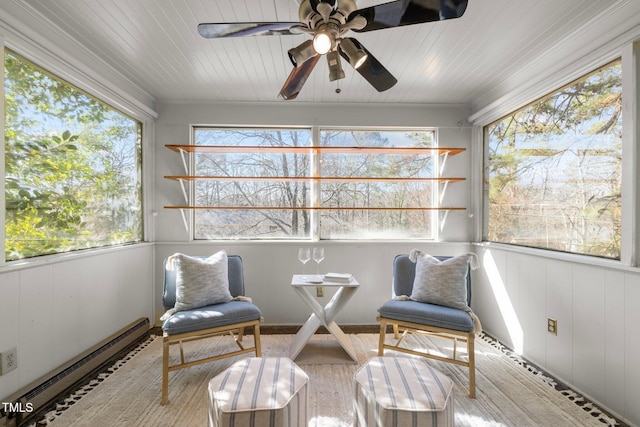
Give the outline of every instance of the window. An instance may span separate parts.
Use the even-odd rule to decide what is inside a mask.
[[[5,259],[12,260],[74,250],[142,241],[141,192],[141,124],[99,101],[13,52],[5,50],[5,234]]]
[[[620,259],[622,108],[622,90],[621,61],[617,60],[495,123],[485,127],[485,143],[488,148],[488,221],[487,240],[491,241]]]
[[[328,150],[319,152],[320,196],[319,205],[324,209],[320,211],[320,237],[324,239],[391,238],[422,238],[429,239],[434,237],[434,221],[433,208],[437,205],[435,197],[436,193],[434,158],[434,152],[427,148],[436,148],[434,131],[393,131],[321,130],[320,135],[320,145]],[[332,152],[331,147],[358,147],[363,149],[350,152]],[[419,148],[406,154],[401,150]]]
[[[195,151],[195,175],[202,178],[195,180],[195,206],[202,208],[195,211],[195,239],[266,238],[272,239],[285,238],[308,238],[310,234],[310,180],[311,166],[310,159],[311,132],[307,129],[219,129],[197,128],[195,132],[195,146],[201,146],[203,151]]]
[[[195,239],[307,239],[398,238],[433,238],[438,179],[435,175],[437,159],[435,132],[431,130],[319,130],[319,144],[313,144],[312,129],[267,129],[195,128],[194,171]]]

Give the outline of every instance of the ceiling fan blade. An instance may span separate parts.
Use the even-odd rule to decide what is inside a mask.
[[[279,94],[283,99],[288,100],[295,99],[298,95],[309,76],[321,57],[321,55],[316,55],[293,69],[282,88]]]
[[[367,54],[367,58],[363,64],[355,70],[370,83],[377,91],[382,92],[387,90],[394,86],[397,82],[397,79],[371,54],[363,45],[353,38],[345,38],[352,41],[358,48],[363,50]],[[349,59],[345,52],[340,49],[341,56],[349,63]]]
[[[363,16],[367,21],[367,25],[361,29],[353,29],[357,32],[364,32],[396,27],[457,18],[461,17],[464,13],[466,9],[468,0],[398,0],[391,2],[369,7],[355,11],[350,14],[350,19],[357,15]]]
[[[274,22],[254,23],[247,22],[243,23],[202,23],[198,25],[198,31],[201,36],[205,38],[243,37],[248,36],[277,35],[284,35],[301,34],[296,28],[303,28],[299,22]]]

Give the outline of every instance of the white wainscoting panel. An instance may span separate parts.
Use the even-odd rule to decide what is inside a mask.
[[[639,326],[640,324],[640,275],[635,275],[627,274],[625,277],[625,321],[624,325],[625,337],[625,359],[624,363],[625,369],[625,379],[624,383],[625,393],[625,411],[626,417],[637,425],[640,425],[640,363],[638,363],[640,352]]]
[[[81,252],[27,261],[20,267],[8,265],[6,271],[0,270],[0,311],[2,315],[2,330],[0,334],[0,352],[16,345],[18,356],[18,368],[0,377],[0,400],[13,393],[56,368],[141,317],[153,318],[153,245],[145,244],[88,252]]]
[[[573,384],[581,390],[591,390],[590,396],[599,401],[604,401],[605,395],[605,375],[606,369],[602,369],[605,364],[606,343],[605,336],[606,325],[605,284],[606,271],[601,268],[584,265],[573,265],[573,319],[571,323],[574,325],[573,330]]]
[[[605,285],[605,344],[605,367],[604,376],[605,380],[604,397],[604,403],[610,408],[619,413],[624,413],[625,389],[619,386],[625,382],[625,300],[625,274],[619,271],[611,270],[605,270]]]
[[[572,265],[566,262],[553,260],[548,260],[543,267],[547,278],[536,283],[535,287],[542,288],[546,286],[546,315],[557,320],[558,328],[558,336],[546,332],[546,319],[534,327],[545,332],[546,340],[546,357],[547,367],[551,372],[568,381],[572,382],[573,378],[572,364],[573,356],[573,346],[572,293]]]
[[[96,303],[90,303],[87,308],[83,290],[88,287],[82,273],[84,259],[77,259],[72,261],[53,265],[53,272],[54,289],[53,302],[54,311],[53,316],[53,334],[54,342],[64,342],[64,346],[54,346],[51,358],[59,365],[74,357],[93,344],[89,341],[94,339],[86,321],[78,321],[79,314],[91,310]]]
[[[155,280],[153,276],[154,266],[154,262],[153,251],[143,247],[126,252],[117,253],[119,257],[118,264],[119,275],[118,280],[118,303],[116,308],[121,328],[126,326],[134,320],[143,317],[148,317],[152,323],[151,313],[153,312],[153,292]]]
[[[110,253],[101,257],[84,259],[80,273],[85,285],[79,289],[83,296],[83,300],[87,305],[83,311],[83,317],[87,327],[94,332],[90,335],[96,340],[94,344],[114,332],[113,328],[121,324],[118,308],[120,301],[118,291],[119,271],[118,254]]]
[[[495,247],[488,245],[477,247],[482,267],[475,274],[474,311],[479,315],[485,331],[516,350],[521,350],[524,357],[541,367],[631,425],[640,425],[640,366],[637,362],[640,349],[638,337],[640,289],[640,270],[601,262],[599,266],[590,263],[588,258],[560,259],[550,252],[515,250],[503,246]],[[558,336],[548,333],[546,327],[547,316],[558,320]]]
[[[18,319],[19,319],[19,303],[15,303],[20,300],[20,275],[16,272],[10,272],[12,273],[0,274],[0,290],[2,297],[0,300],[0,313],[2,313],[2,327],[0,330],[0,351],[5,351],[18,344],[20,335]],[[18,388],[19,382],[17,370],[13,371],[0,377],[0,399],[4,396],[8,395],[11,391]],[[20,351],[17,356],[20,358]]]
[[[519,255],[521,264],[526,271],[523,284],[521,306],[522,304],[522,316],[516,311],[516,318],[522,317],[521,322],[525,354],[531,354],[531,359],[536,362],[546,364],[547,359],[546,348],[546,340],[547,336],[546,327],[546,312],[547,290],[546,286],[544,286],[546,274],[544,263],[537,260],[532,260]],[[517,282],[509,285],[514,287],[517,286]]]
[[[290,287],[292,274],[302,274],[303,266],[297,259],[297,249],[302,246],[321,246],[325,248],[325,259],[320,266],[320,272],[348,272],[354,274],[361,286],[337,318],[338,325],[376,325],[377,308],[392,297],[392,270],[394,257],[398,254],[406,254],[417,248],[434,255],[458,255],[469,251],[469,243],[381,242],[348,242],[327,241],[315,243],[277,242],[199,242],[191,244],[156,243],[156,289],[155,293],[156,315],[156,324],[161,324],[158,320],[164,311],[162,304],[163,259],[176,252],[192,255],[210,255],[223,248],[230,254],[240,255],[243,260],[246,293],[262,311],[265,325],[302,325],[310,314],[310,310]],[[312,260],[305,266],[305,274],[316,274],[316,264]],[[332,293],[326,287],[324,297],[318,298],[323,306],[330,300]]]
[[[26,384],[36,379],[45,373],[55,368],[56,364],[51,355],[54,348],[53,319],[54,308],[53,301],[53,269],[52,265],[47,265],[25,270],[20,273],[19,312],[18,321],[19,339],[17,344],[18,354],[18,366],[20,381]]]

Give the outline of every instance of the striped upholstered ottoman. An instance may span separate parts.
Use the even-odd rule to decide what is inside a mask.
[[[354,407],[356,419],[355,426],[383,427],[426,426],[454,426],[453,384],[449,377],[429,365],[425,359],[410,357],[376,357],[371,359],[355,373],[355,394]]]
[[[209,427],[236,427],[259,426],[288,427],[307,427],[307,407],[308,375],[288,358],[254,358],[238,361],[210,381],[208,389],[209,399]]]

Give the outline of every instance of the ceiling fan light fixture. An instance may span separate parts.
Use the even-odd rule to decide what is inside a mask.
[[[355,69],[357,69],[364,64],[368,57],[367,53],[355,45],[351,39],[345,38],[340,43],[340,48],[344,53],[348,59],[351,66]]]
[[[288,53],[290,59],[294,67],[298,67],[309,59],[317,55],[317,53],[314,48],[312,40],[307,40],[296,47],[289,50]]]
[[[337,50],[332,50],[326,55],[329,69],[329,80],[333,81],[345,78],[345,74],[340,61],[340,55]]]
[[[335,43],[335,39],[331,33],[325,30],[319,30],[315,35],[313,39],[313,47],[316,52],[321,55],[327,54],[329,52],[333,49]]]

